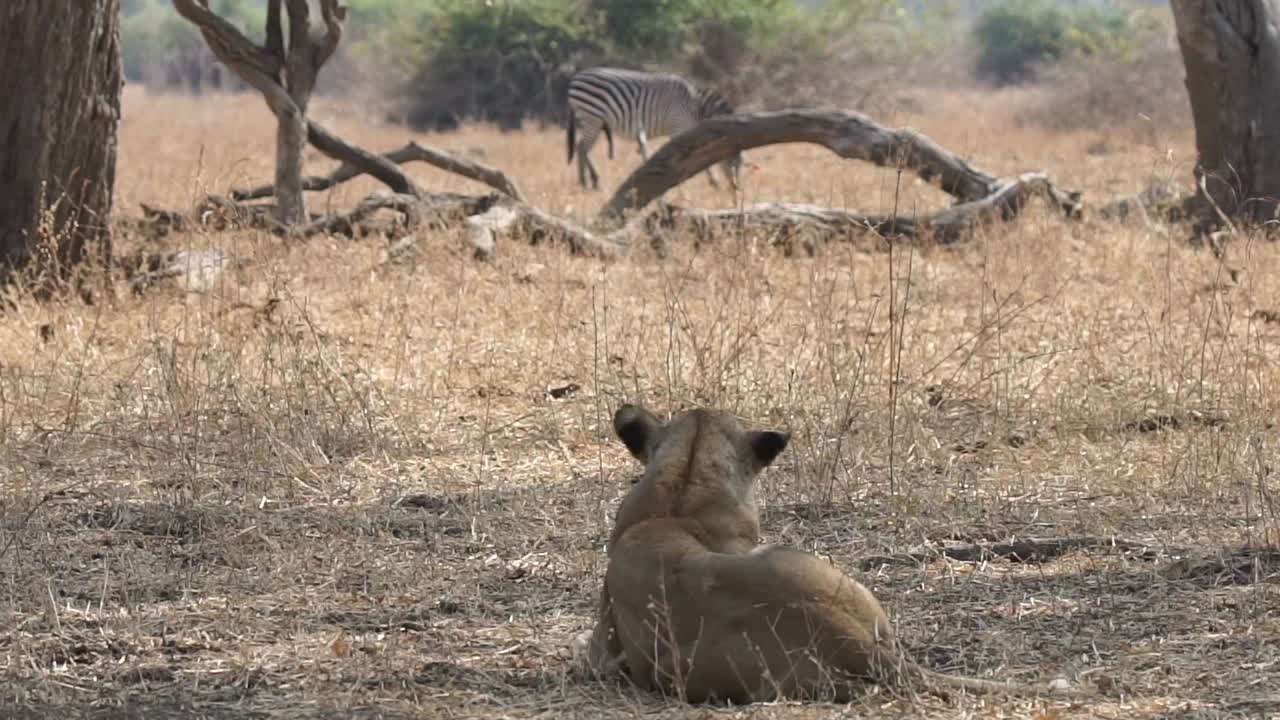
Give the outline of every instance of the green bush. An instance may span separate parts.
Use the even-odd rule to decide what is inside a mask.
[[[884,0],[829,0],[819,8],[807,8],[793,0],[705,0],[691,25],[692,35],[687,44],[687,74],[698,82],[716,87],[737,103],[774,98],[773,106],[799,88],[794,81],[801,80],[807,89],[816,89],[818,96],[843,85],[845,70],[833,56],[837,49],[852,44],[864,45],[867,50],[878,44],[869,36],[858,32],[872,21],[885,17],[898,3]]]
[[[890,0],[828,0],[818,9],[806,9],[794,0],[467,0],[436,0],[413,26],[420,29],[415,40],[396,47],[408,47],[416,65],[403,113],[413,126],[438,129],[451,128],[464,119],[481,119],[516,128],[527,117],[558,123],[566,117],[565,98],[568,80],[576,70],[598,64],[679,72],[700,83],[717,87],[734,102],[759,89],[760,73],[742,73],[743,68],[788,65],[809,69],[831,43],[844,39],[865,20],[897,5]]]
[[[551,119],[560,113],[569,78],[577,65],[603,55],[598,35],[584,4],[554,0],[439,0],[423,20],[423,31],[409,49],[420,62],[411,80],[405,116],[415,128],[449,129],[464,119],[488,120],[506,128],[518,128],[527,115]]]
[[[1053,0],[1005,0],[985,9],[974,28],[973,36],[979,50],[976,72],[980,78],[1002,85],[1023,82],[1034,78],[1038,68],[1072,54],[1087,57],[1129,57],[1159,25],[1152,11],[1115,5],[1085,4],[1069,4]]]

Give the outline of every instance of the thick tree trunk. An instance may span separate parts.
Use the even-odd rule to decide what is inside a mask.
[[[1280,0],[1239,0],[1224,3],[1211,0],[1172,0],[1171,4],[1186,71],[1186,82],[1196,129],[1198,160],[1196,173],[1214,204],[1226,215],[1263,222],[1274,219],[1280,194],[1280,91],[1276,90],[1280,72]]]
[[[51,283],[67,278],[73,267],[92,249],[108,259],[110,248],[109,223],[115,173],[122,70],[118,30],[119,0],[5,0],[0,3],[0,157],[0,283],[15,269],[28,267],[38,273],[38,288],[49,291]]]

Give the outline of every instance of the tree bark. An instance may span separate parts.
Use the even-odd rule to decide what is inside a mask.
[[[119,39],[119,0],[3,0],[0,9],[0,127],[0,283],[19,267],[36,272],[36,289],[46,292],[70,277],[70,272],[92,250],[105,260],[110,258],[109,218],[116,170],[117,136],[123,78]]]
[[[1197,180],[1215,206],[1227,216],[1263,222],[1275,219],[1280,190],[1280,93],[1276,93],[1276,78],[1280,76],[1280,0],[1241,0],[1226,3],[1207,0],[1172,0],[1171,4],[1186,72],[1185,80],[1195,125],[1198,159],[1196,170]]]

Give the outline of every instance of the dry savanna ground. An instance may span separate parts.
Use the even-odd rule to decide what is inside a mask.
[[[0,319],[0,709],[4,717],[367,718],[751,717],[1236,718],[1280,715],[1280,512],[1276,415],[1280,368],[1280,247],[1261,238],[1236,241],[1223,263],[1185,243],[1188,229],[1145,220],[1068,222],[1036,204],[1021,222],[980,230],[961,246],[876,249],[873,243],[834,243],[793,258],[748,231],[605,262],[569,257],[560,247],[507,241],[490,262],[474,260],[456,232],[423,233],[415,254],[389,257],[386,240],[326,238],[287,242],[260,231],[182,232],[163,238],[160,249],[223,248],[239,262],[207,289],[160,285],[107,302],[36,304],[17,294]],[[752,425],[791,430],[793,443],[760,481],[764,538],[813,550],[861,577],[885,603],[911,653],[940,670],[1038,683],[1067,677],[1088,700],[899,697],[873,689],[853,706],[783,703],[734,708],[685,707],[617,684],[584,681],[570,671],[569,638],[590,626],[612,514],[638,468],[612,436],[608,418],[624,399],[667,412],[703,403],[734,411]],[[1012,120],[1039,100],[1033,92],[936,93],[881,122],[918,127],[981,168],[1005,174],[1042,168],[1095,203],[1190,173],[1188,130],[1047,133]],[[117,212],[137,216],[139,203],[189,209],[203,194],[270,179],[274,124],[258,98],[153,96],[130,90],[122,130]],[[792,200],[877,211],[921,212],[947,202],[937,189],[809,147],[786,145],[748,153],[763,169],[748,176],[745,201]],[[586,219],[605,195],[578,191],[559,130],[503,134],[481,127],[419,141],[483,157],[519,178],[536,206]],[[330,99],[314,110],[331,127],[373,149],[400,147],[411,135]],[[955,548],[1033,538],[1071,538],[1056,552],[957,559]],[[376,186],[365,179],[310,198],[313,209],[346,208]],[[716,207],[729,201],[699,177],[673,193],[682,204]],[[412,174],[434,190],[479,191],[465,180],[417,165]],[[625,140],[613,162],[595,153],[609,187],[639,160]],[[121,252],[143,249],[142,237],[122,236]]]

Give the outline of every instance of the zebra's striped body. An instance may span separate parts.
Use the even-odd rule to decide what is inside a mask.
[[[568,92],[570,115],[568,126],[568,154],[571,163],[577,151],[579,179],[583,187],[599,187],[599,176],[588,156],[602,129],[609,144],[609,157],[613,158],[613,132],[618,131],[637,138],[641,157],[648,160],[647,138],[678,134],[692,128],[705,118],[734,112],[732,108],[715,90],[699,89],[680,76],[601,67],[580,71],[570,81]],[[738,173],[743,161],[740,153],[720,164],[732,187],[738,188]],[[708,177],[713,186],[718,185],[709,167]]]

